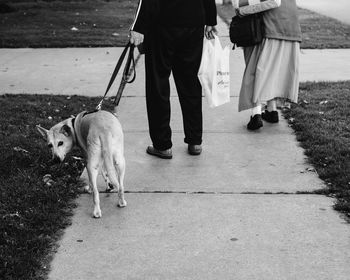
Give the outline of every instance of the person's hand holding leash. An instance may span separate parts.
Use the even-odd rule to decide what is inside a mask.
[[[214,39],[214,35],[217,35],[218,33],[215,27],[216,26],[205,26],[205,37],[208,39]]]
[[[130,31],[130,43],[135,45],[136,46],[141,45],[139,44],[143,43],[144,37],[144,35],[138,32],[134,31]]]

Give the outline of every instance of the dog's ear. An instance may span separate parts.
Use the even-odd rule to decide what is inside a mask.
[[[47,140],[48,130],[44,128],[39,125],[36,125],[36,127],[40,134],[41,134],[45,141]]]
[[[62,126],[60,130],[60,133],[64,134],[66,137],[70,137],[72,134],[71,128],[67,125],[66,124]]]

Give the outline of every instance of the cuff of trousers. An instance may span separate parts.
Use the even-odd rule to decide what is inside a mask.
[[[166,142],[168,143],[164,143],[160,145],[158,145],[154,143],[152,143],[153,147],[158,150],[162,151],[172,148],[172,142]]]
[[[184,137],[184,141],[186,144],[193,145],[201,145],[202,143],[202,139],[198,140],[196,140],[190,139],[192,140],[185,138]]]

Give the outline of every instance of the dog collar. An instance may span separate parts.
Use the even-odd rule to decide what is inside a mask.
[[[81,127],[82,119],[84,115],[85,111],[82,112],[77,115],[77,116],[72,118],[72,126],[74,130],[74,140],[76,145],[85,151],[86,151],[86,144],[83,139],[81,133]]]
[[[74,144],[79,146],[79,144],[77,140],[75,125],[75,123],[76,117],[75,117],[71,119],[72,123],[72,127],[74,131],[74,137],[73,135]]]

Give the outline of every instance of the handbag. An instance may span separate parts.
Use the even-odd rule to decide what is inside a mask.
[[[198,73],[198,78],[201,84],[202,88],[202,93],[206,98],[210,107],[212,108],[230,102],[230,79],[229,60],[230,50],[228,46],[222,48],[219,38],[216,35],[214,40],[211,40],[204,38],[203,45],[202,57],[200,67]]]
[[[258,14],[253,14],[242,17],[237,15],[233,17],[230,24],[229,33],[230,39],[233,44],[233,50],[236,46],[241,47],[246,47],[255,45],[261,43],[264,37],[264,28],[263,24],[262,13],[256,13]]]
[[[279,7],[281,4],[281,0],[233,0],[232,4],[237,13],[242,16],[259,13],[265,11],[275,8]]]

